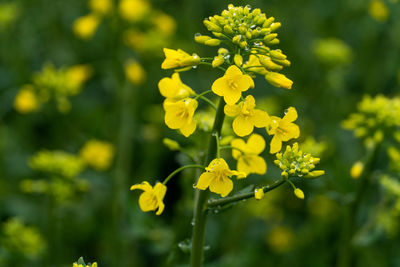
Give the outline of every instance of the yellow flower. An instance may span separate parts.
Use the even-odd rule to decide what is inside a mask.
[[[269,124],[270,118],[268,114],[264,111],[255,108],[255,100],[253,96],[249,95],[243,101],[238,104],[230,105],[225,105],[224,110],[225,114],[231,117],[235,117],[232,126],[235,133],[239,136],[245,136],[251,134],[253,131],[254,127],[259,127],[257,128],[265,127]]]
[[[163,49],[165,55],[165,59],[162,64],[161,67],[163,69],[168,69],[180,67],[184,67],[197,65],[200,61],[200,57],[196,54],[190,55],[182,50],[181,49],[175,50],[167,48]]]
[[[361,161],[357,161],[351,168],[350,173],[351,178],[356,179],[358,179],[361,175],[363,173],[364,165]]]
[[[172,78],[166,77],[160,80],[158,84],[159,90],[162,96],[163,96],[167,99],[164,103],[164,107],[167,103],[171,102],[175,102],[194,94],[194,91],[189,87],[183,83],[182,82],[180,78],[179,73],[175,73],[170,77]]]
[[[168,36],[174,33],[176,28],[176,23],[173,17],[170,16],[166,14],[160,12],[155,15],[153,19],[153,23],[154,23],[156,28],[162,33]]]
[[[287,89],[291,89],[292,87],[293,82],[284,75],[280,73],[274,72],[269,72],[265,75],[265,79],[272,85],[279,88],[280,87],[286,88]]]
[[[153,188],[148,182],[144,181],[144,182],[140,184],[132,185],[130,189],[131,190],[139,189],[145,191],[140,195],[139,200],[139,205],[141,210],[145,212],[149,211],[153,211],[157,209],[158,208],[156,215],[160,215],[163,211],[165,206],[163,202],[163,199],[165,195],[167,188],[164,184],[157,182],[155,186]]]
[[[16,96],[15,100],[14,101],[14,107],[18,112],[23,114],[32,112],[38,109],[39,105],[39,101],[38,101],[37,97],[33,91],[33,87],[30,85],[26,85],[21,88],[21,89]]]
[[[89,5],[89,6],[92,11],[101,15],[105,15],[109,14],[112,9],[112,1],[110,0],[90,0]]]
[[[80,156],[88,165],[92,166],[95,170],[103,171],[109,168],[112,162],[115,152],[114,146],[110,143],[96,140],[90,140],[84,145],[80,152]]]
[[[86,65],[82,64],[83,65],[75,65],[71,67],[66,70],[66,74],[68,82],[72,87],[79,87],[85,82],[89,79],[92,74],[92,68],[90,65]]]
[[[369,12],[373,19],[374,19],[379,22],[382,22],[387,21],[387,20],[389,16],[389,11],[386,5],[380,0],[374,0],[370,2],[369,7]]]
[[[166,103],[164,107],[165,111],[165,122],[168,127],[172,129],[179,129],[182,134],[186,137],[190,136],[194,132],[196,128],[196,123],[193,119],[194,113],[199,103],[194,99],[189,98],[185,98],[177,102],[170,102]]]
[[[247,175],[251,173],[264,174],[266,173],[267,167],[265,160],[262,157],[258,156],[265,148],[265,141],[261,135],[256,134],[252,134],[248,140],[246,144],[243,139],[238,138],[231,141],[232,151],[232,155],[237,161],[237,169],[239,172],[243,172]]]
[[[79,18],[74,22],[73,29],[74,33],[79,37],[83,39],[90,39],[94,34],[100,22],[99,18],[95,15],[94,14],[90,14]]]
[[[141,19],[150,11],[151,7],[148,1],[142,0],[121,0],[119,3],[119,12],[122,18],[129,21],[133,22],[137,21]]]
[[[277,152],[281,150],[282,145],[282,141],[287,141],[291,139],[296,138],[300,135],[300,131],[298,126],[292,122],[298,118],[296,109],[294,107],[290,107],[285,115],[282,119],[278,117],[271,116],[271,123],[266,128],[269,135],[274,135],[271,141],[270,148],[270,153],[272,154]]]
[[[127,78],[127,80],[131,82],[132,84],[137,85],[141,84],[145,81],[146,77],[146,72],[142,66],[136,61],[132,60],[130,60],[125,66],[125,74]]]
[[[255,192],[255,199],[260,200],[264,197],[264,192],[262,188],[256,188],[254,194]]]
[[[233,183],[231,179],[229,179],[232,175],[236,175],[238,179],[239,178],[244,178],[246,177],[245,173],[230,170],[226,162],[223,158],[218,158],[211,161],[208,167],[205,168],[206,172],[203,172],[200,176],[195,187],[201,190],[205,190],[209,187],[210,191],[219,194],[223,197],[227,196],[233,189]]]
[[[212,91],[216,94],[224,97],[225,102],[229,105],[234,105],[240,98],[242,92],[254,87],[254,83],[252,79],[249,75],[244,75],[241,71],[237,66],[230,66],[225,73],[224,76],[218,79],[213,83],[212,87]]]

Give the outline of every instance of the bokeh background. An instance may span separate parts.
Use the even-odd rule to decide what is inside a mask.
[[[157,89],[157,81],[173,72],[160,69],[163,47],[178,48],[207,57],[215,56],[216,49],[199,45],[192,40],[195,33],[207,33],[202,22],[204,18],[221,12],[229,3],[257,7],[283,24],[279,31],[280,47],[292,63],[283,73],[295,82],[292,90],[272,87],[260,76],[256,81],[256,96],[270,114],[281,116],[286,107],[295,106],[298,111],[301,134],[299,141],[306,150],[321,158],[320,168],[327,174],[316,181],[295,180],[305,193],[305,201],[297,199],[287,184],[271,192],[261,201],[249,200],[221,213],[209,215],[207,224],[205,266],[336,266],[343,243],[341,235],[351,201],[359,181],[350,178],[349,171],[354,162],[362,158],[366,152],[362,142],[340,125],[356,108],[356,104],[367,94],[373,96],[381,94],[391,97],[398,95],[400,86],[400,3],[395,0],[316,0],[294,1],[284,0],[256,1],[116,0],[112,1],[62,0],[1,0],[0,8],[0,266],[69,266],[81,256],[90,262],[98,261],[99,266],[188,266],[188,240],[191,234],[194,172],[186,171],[169,182],[165,211],[161,216],[141,212],[137,203],[139,192],[129,192],[129,186],[143,180],[154,181],[163,179],[180,165],[190,162],[191,158],[164,145],[163,138],[175,139],[195,157],[194,151],[205,148],[207,118],[202,118],[204,127],[189,140],[166,127],[163,121],[162,98]],[[399,214],[391,204],[399,195],[388,194],[376,180],[365,193],[357,221],[357,231],[353,240],[354,266],[400,266]],[[206,91],[221,73],[205,66],[180,75],[184,82],[199,91]],[[253,175],[234,189],[240,189],[251,183],[268,183],[279,177],[279,170],[273,164],[273,158],[265,151],[269,172],[264,176]],[[388,160],[383,151],[376,169],[384,171]]]

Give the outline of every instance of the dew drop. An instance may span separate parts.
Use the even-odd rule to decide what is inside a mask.
[[[244,7],[247,7],[250,11],[251,9],[251,5],[248,4]]]
[[[201,36],[201,33],[195,33],[194,37],[195,36],[196,37]]]

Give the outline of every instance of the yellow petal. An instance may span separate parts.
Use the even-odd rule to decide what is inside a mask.
[[[231,141],[231,146],[233,147],[232,151],[232,155],[234,159],[238,159],[242,154],[243,153],[245,153],[246,149],[246,145],[243,139],[236,138]],[[233,149],[236,148],[238,149]]]
[[[182,127],[184,125],[185,121],[186,120],[182,120],[180,117],[176,116],[180,109],[176,107],[175,107],[168,110],[166,111],[164,119],[167,126],[172,129],[178,129]]]
[[[246,91],[250,88],[254,88],[254,82],[252,78],[248,75],[242,75],[237,82],[238,82],[238,87],[239,87],[241,91]]]
[[[212,84],[212,88],[211,88],[213,92],[217,95],[222,96],[224,92],[225,88],[227,88],[226,78],[222,77],[220,78],[219,78]]]
[[[131,186],[130,189],[131,190],[139,189],[145,191],[150,191],[152,190],[152,186],[146,181],[145,181],[140,184],[136,184]]]
[[[238,171],[246,173],[247,175],[251,173],[256,173],[261,175],[266,173],[267,168],[265,160],[259,156],[253,155],[245,155],[241,157],[240,157],[238,161],[237,167]]]
[[[141,194],[139,198],[139,205],[141,210],[145,212],[155,210],[157,207],[158,202],[156,197],[152,192],[148,192],[146,191]]]
[[[180,129],[180,132],[186,137],[188,137],[195,131],[196,127],[196,122],[193,120],[190,121],[192,122],[184,124]]]
[[[240,112],[240,108],[239,105],[225,105],[224,107],[224,111],[225,115],[230,116],[228,117],[233,117],[237,116]]]
[[[166,77],[162,79],[161,79],[158,84],[159,92],[160,90],[161,95],[167,98],[174,98],[178,89],[178,84],[170,78]]]
[[[268,125],[270,122],[270,118],[268,114],[264,111],[256,109],[253,110],[253,115],[251,119],[254,125],[259,128],[268,126]]]
[[[249,119],[243,116],[239,116],[234,119],[232,126],[235,133],[236,134],[242,137],[251,134],[254,128],[254,126],[250,121]]]
[[[238,90],[233,90],[229,88],[227,88],[227,89],[223,91],[224,101],[229,105],[233,105],[239,100],[241,96],[241,92]]]
[[[300,130],[298,126],[296,124],[292,123],[286,123],[283,121],[282,120],[280,127],[280,129],[282,124],[282,130],[283,128],[286,132],[284,134],[280,135],[282,140],[286,142],[287,141],[294,138],[298,138],[300,134]]]
[[[276,153],[280,151],[282,147],[282,142],[280,138],[278,136],[274,135],[271,141],[270,146],[270,153],[272,154]]]
[[[249,138],[247,142],[247,146],[249,151],[253,154],[259,155],[265,148],[266,143],[264,139],[261,135],[253,133]]]
[[[224,76],[233,77],[241,75],[243,75],[242,71],[237,67],[237,66],[233,65],[229,67],[226,71],[224,75]]]
[[[298,115],[296,109],[293,107],[289,107],[284,117],[283,116],[283,120],[288,121],[286,122],[291,122],[295,121],[298,117]]]
[[[204,190],[209,186],[211,181],[215,178],[214,174],[213,174],[209,172],[203,172],[200,176],[195,187],[199,189]]]
[[[217,179],[212,180],[212,181],[209,186],[211,192],[213,192],[221,195],[221,197],[225,197],[226,196],[231,192],[233,188],[233,184],[232,180],[226,177],[222,177]]]

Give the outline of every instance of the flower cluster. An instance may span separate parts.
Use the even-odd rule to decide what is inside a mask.
[[[393,136],[398,130],[400,126],[400,98],[397,97],[393,98],[388,98],[382,95],[378,95],[375,97],[365,96],[358,105],[358,112],[350,115],[342,124],[345,129],[353,130],[356,137],[365,139],[366,144],[373,143],[379,143],[383,140],[385,136]]]
[[[274,162],[282,171],[281,176],[286,179],[290,176],[294,176],[308,178],[316,178],[326,173],[322,170],[315,170],[315,164],[318,164],[320,160],[319,158],[314,158],[311,154],[307,154],[300,150],[297,142],[291,146],[287,146],[285,152],[276,154],[276,159]]]
[[[73,267],[98,267],[98,266],[97,262],[90,263],[86,263],[84,262],[83,257],[80,257],[77,262],[74,262],[72,266]]]
[[[183,166],[165,179],[163,183],[158,183],[153,187],[146,181],[141,184],[133,185],[131,189],[140,189],[144,191],[139,200],[140,208],[144,211],[156,210],[159,215],[164,208],[163,200],[168,180],[179,171],[191,167],[200,168],[204,170],[193,187],[202,190],[209,190],[225,198],[234,189],[232,176],[242,179],[253,173],[261,175],[267,173],[267,164],[261,154],[265,150],[266,142],[263,136],[254,132],[255,128],[262,128],[264,133],[272,136],[269,151],[272,155],[280,151],[283,143],[299,137],[300,129],[294,122],[298,116],[295,107],[289,107],[282,118],[270,115],[264,110],[256,105],[256,98],[250,93],[255,87],[254,80],[255,74],[261,74],[273,86],[291,89],[292,81],[278,71],[291,64],[281,50],[268,47],[280,43],[275,32],[281,25],[272,17],[268,18],[258,9],[251,10],[250,7],[236,7],[230,5],[222,13],[204,20],[204,24],[214,37],[196,34],[195,41],[209,46],[227,45],[218,49],[218,55],[213,58],[191,54],[179,49],[164,48],[165,59],[160,66],[164,69],[175,69],[175,73],[160,80],[157,87],[164,98],[163,107],[165,112],[164,121],[169,128],[178,130],[184,137],[189,137],[199,128],[204,131],[211,132],[211,143],[216,142],[216,153],[205,163],[209,166],[195,165]],[[212,83],[210,90],[199,93],[182,82],[180,74],[199,65],[207,65],[225,72]],[[292,176],[304,176],[307,169],[307,177],[316,177],[322,175],[324,171],[312,171],[317,160],[309,155],[305,155],[300,151],[296,151],[297,157],[290,158],[287,150],[281,159],[297,165],[291,169],[291,164],[286,170]],[[231,170],[227,162],[220,154],[221,149],[232,149],[232,156],[237,162],[237,170]],[[209,111],[197,111],[201,99],[217,112],[214,120]],[[186,152],[176,141],[164,138],[164,143],[173,150]],[[228,136],[223,136],[226,132],[223,121],[225,115],[231,118],[231,129]],[[218,105],[205,96],[212,93],[220,98]],[[264,189],[257,188],[254,197],[260,200],[263,196]],[[304,198],[304,194],[297,188],[294,193],[300,198]],[[202,157],[200,152],[198,156],[190,158],[197,159]],[[241,138],[234,138],[233,133]]]
[[[32,84],[24,85],[17,94],[14,102],[14,106],[17,111],[21,113],[28,113],[36,111],[42,103],[48,102],[50,98],[54,98],[57,103],[57,107],[59,111],[64,113],[70,110],[70,104],[68,97],[76,95],[80,93],[84,84],[90,77],[92,73],[92,68],[88,65],[75,65],[67,68],[63,67],[57,69],[50,63],[44,65],[42,71],[34,74]]]

